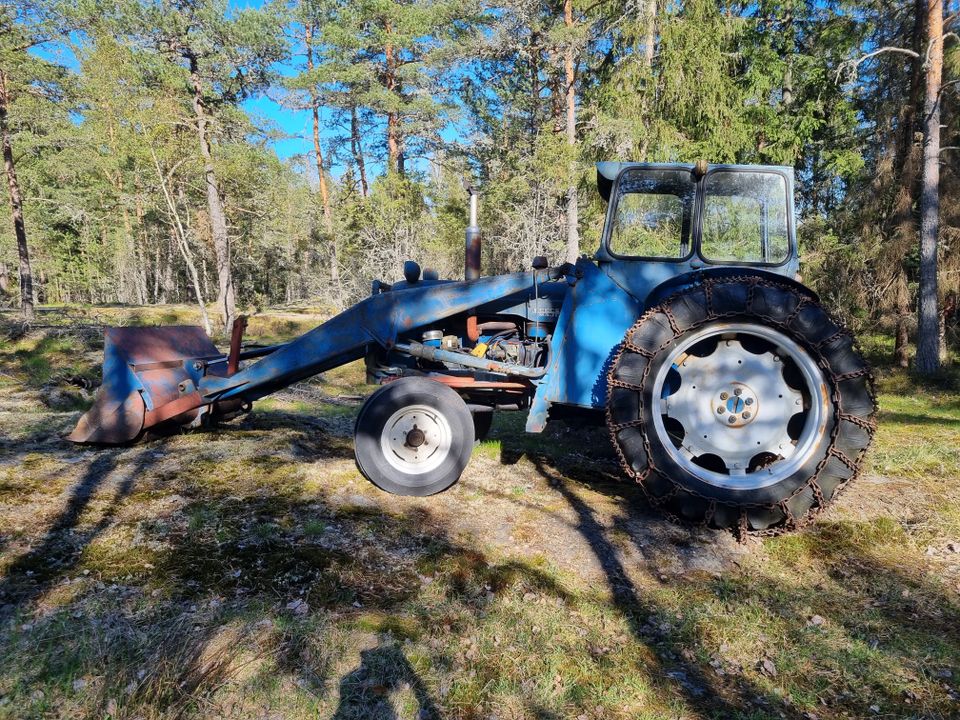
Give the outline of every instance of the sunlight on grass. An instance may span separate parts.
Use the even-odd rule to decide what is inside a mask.
[[[424,499],[388,496],[362,480],[352,455],[353,420],[367,392],[362,362],[354,363],[257,403],[254,412],[216,429],[187,433],[116,451],[78,450],[58,439],[72,418],[40,402],[39,389],[66,366],[87,372],[99,356],[94,337],[43,338],[41,333],[0,348],[0,371],[33,390],[1,422],[14,438],[29,437],[30,446],[11,445],[0,472],[0,717],[257,717],[265,706],[286,718],[575,718],[633,720],[638,718],[949,717],[955,711],[960,673],[960,565],[949,545],[960,542],[960,392],[947,381],[924,389],[906,373],[886,372],[880,382],[882,414],[866,477],[847,491],[838,505],[803,532],[736,545],[728,536],[674,527],[650,512],[634,484],[620,481],[602,430],[554,425],[542,436],[524,434],[524,414],[497,413],[489,439],[479,443],[462,482],[444,494]],[[251,323],[262,336],[295,332],[315,321],[308,313],[286,312]],[[139,310],[128,322],[191,322],[190,310]],[[121,310],[95,310],[123,321]]]

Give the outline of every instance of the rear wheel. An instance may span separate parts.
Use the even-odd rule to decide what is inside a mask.
[[[474,443],[474,427],[470,411],[458,394],[449,388],[426,378],[410,377],[394,381],[382,387],[369,398],[362,408],[355,425],[355,453],[358,468],[365,477],[383,490],[400,495],[425,496],[441,492],[455,483],[468,463]]]
[[[852,337],[834,321],[811,294],[789,284],[756,277],[712,278],[682,291],[645,313],[628,333],[610,371],[607,418],[613,440],[626,472],[642,484],[652,502],[673,518],[736,530],[777,532],[802,525],[825,507],[858,471],[875,427],[875,402],[868,366],[854,348]]]

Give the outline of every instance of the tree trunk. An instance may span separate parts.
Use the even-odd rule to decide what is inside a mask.
[[[208,118],[203,99],[203,87],[199,76],[196,58],[190,54],[188,58],[190,65],[190,76],[194,91],[193,106],[196,116],[198,137],[204,165],[204,175],[208,209],[210,217],[212,236],[216,259],[218,282],[218,293],[217,304],[222,315],[226,332],[230,333],[236,314],[236,304],[231,265],[231,252],[224,209],[220,196],[219,187],[213,163],[208,128]]]
[[[20,291],[21,311],[26,319],[32,319],[34,315],[34,289],[29,250],[23,214],[22,194],[16,173],[7,117],[9,99],[6,73],[0,68],[0,135],[2,135],[2,151],[7,182],[15,237],[17,242],[19,259]]]
[[[939,339],[939,355],[941,363],[945,365],[950,365],[949,349],[947,342],[947,325],[956,316],[958,299],[956,291],[951,291],[946,297],[940,312]]]
[[[161,288],[161,257],[159,244],[155,246],[155,257],[153,283],[153,304],[161,304],[160,298]]]
[[[361,192],[363,197],[367,197],[368,193],[368,187],[365,164],[361,142],[359,124],[357,114],[356,105],[351,105],[351,149],[358,171],[361,187]]]
[[[898,367],[905,368],[909,367],[909,335],[907,321],[908,315],[898,308],[897,322],[896,326],[894,356],[895,363]]]
[[[399,137],[399,120],[398,115],[395,111],[387,112],[387,133],[388,171],[403,172],[400,156]],[[393,93],[396,89],[395,53],[392,41],[388,40],[385,46],[385,61],[384,84],[388,93]],[[393,29],[388,21],[385,25],[385,31],[388,37]]]
[[[327,232],[330,254],[330,277],[334,292],[338,299],[338,308],[342,308],[343,304],[339,270],[339,262],[338,241],[333,229],[331,208],[325,174],[322,148],[320,140],[319,124],[319,102],[316,92],[311,88],[310,95],[311,99],[312,133],[316,165],[318,176],[325,228]],[[308,71],[312,71],[314,67],[313,58],[313,25],[308,22],[305,28],[306,62]]]
[[[794,92],[793,69],[794,57],[796,50],[796,40],[792,15],[792,11],[788,10],[784,19],[785,33],[784,32],[786,45],[785,52],[787,54],[782,86],[782,99],[783,105],[788,107],[792,105]]]
[[[322,148],[320,141],[319,102],[315,89],[311,88],[310,95],[311,106],[313,142],[325,225],[327,232],[332,235],[332,216],[327,185],[325,175]],[[305,28],[306,62],[308,71],[312,71],[314,67],[313,56],[313,25],[308,22]]]
[[[940,369],[937,253],[939,222],[940,95],[943,63],[943,0],[928,0],[927,36],[929,41],[924,108],[924,143],[921,206],[919,303],[918,345],[914,370],[923,375],[933,375]]]
[[[644,24],[645,30],[644,53],[644,62],[647,68],[652,68],[655,51],[656,23],[657,0],[646,0],[644,11]]]
[[[134,244],[136,264],[138,301],[140,305],[145,305],[148,301],[147,268],[144,232],[144,214],[141,189],[139,179],[139,174],[134,174],[134,193],[136,228]]]
[[[538,131],[540,126],[542,95],[542,86],[540,77],[542,50],[539,31],[531,29],[527,52],[529,57],[530,85],[530,107],[528,127],[529,149],[531,154],[535,151]]]
[[[911,49],[918,54],[911,62],[910,89],[899,119],[900,125],[894,162],[894,172],[899,174],[899,187],[891,215],[892,229],[890,235],[893,240],[891,263],[896,265],[895,297],[897,321],[895,334],[894,359],[896,365],[903,368],[909,367],[909,335],[908,324],[911,312],[911,301],[904,259],[917,237],[917,229],[913,211],[916,192],[917,173],[919,164],[914,145],[914,125],[923,87],[923,67],[922,50],[925,21],[924,3],[928,0],[914,0],[914,25],[912,30]]]
[[[567,228],[566,261],[574,263],[579,255],[578,210],[578,199],[576,179],[576,105],[574,59],[574,48],[572,39],[567,42],[564,52],[566,108],[566,138],[570,154],[567,199]],[[573,28],[572,0],[565,0],[564,7],[565,26],[569,29]]]

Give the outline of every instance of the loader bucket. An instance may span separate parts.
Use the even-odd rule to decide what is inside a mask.
[[[196,361],[204,362],[224,358],[201,327],[190,326],[136,328],[130,327],[109,328],[105,331],[103,381],[94,404],[80,420],[68,439],[76,443],[121,444],[135,440],[144,430],[168,421],[186,423],[194,419],[202,402],[195,386],[201,372],[193,368]],[[226,373],[225,362],[214,366],[221,369],[218,374]]]

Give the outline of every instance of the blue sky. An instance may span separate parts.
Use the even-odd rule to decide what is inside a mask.
[[[295,110],[283,107],[268,96],[258,96],[247,100],[243,106],[254,119],[263,119],[283,133],[286,137],[272,141],[271,144],[281,159],[288,159],[296,155],[301,155],[313,152],[311,117],[308,110]],[[263,6],[263,0],[229,0],[229,7],[234,9],[255,8]],[[282,63],[277,66],[277,71],[286,76],[295,74],[297,70],[292,63]],[[321,140],[328,139],[334,134],[327,129],[330,117],[321,117]],[[294,58],[294,63],[303,58]]]
[[[309,175],[315,175],[315,166],[313,161],[312,122],[309,110],[298,110],[285,107],[278,102],[281,93],[276,88],[267,95],[260,95],[248,98],[242,106],[255,121],[257,125],[267,131],[269,144],[281,159],[286,160],[310,154],[310,160],[306,165]],[[49,43],[32,49],[37,55],[75,70],[80,64],[66,43]],[[337,134],[331,113],[321,110],[321,142],[325,154],[330,140]],[[298,65],[305,59],[301,56],[275,66],[276,71],[283,76],[293,76],[298,70]],[[263,0],[229,0],[230,9],[255,8],[264,4]],[[335,165],[330,169],[336,177],[344,171],[344,166]],[[375,162],[371,162],[371,171],[376,172],[378,168]]]

